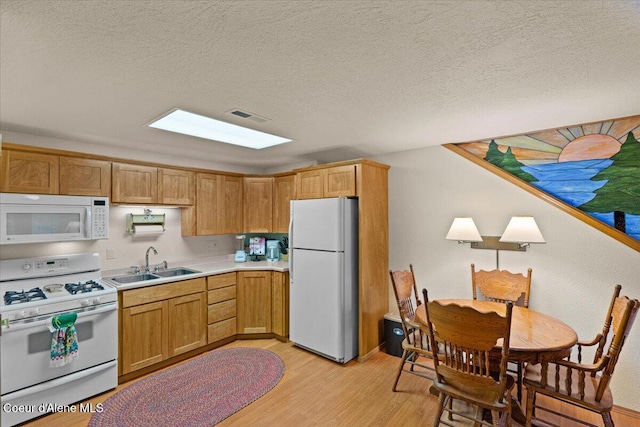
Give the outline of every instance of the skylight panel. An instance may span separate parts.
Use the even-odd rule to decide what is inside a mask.
[[[255,149],[261,149],[289,142],[292,140],[289,139],[218,120],[212,118],[178,109],[175,109],[146,126],[150,127],[211,140]]]

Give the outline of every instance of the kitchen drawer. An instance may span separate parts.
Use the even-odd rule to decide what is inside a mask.
[[[208,306],[208,324],[210,324],[231,318],[236,316],[236,300],[232,298],[232,300],[220,302],[221,303],[213,304]]]
[[[207,277],[207,285],[209,290],[236,285],[236,272],[231,272],[233,273],[228,273],[212,276]]]
[[[218,322],[215,323],[208,326],[208,342],[209,344],[219,340],[233,336],[236,334],[236,319],[234,316],[233,318]]]
[[[214,304],[223,301],[231,300],[236,298],[236,285],[222,288],[211,290],[208,291],[208,304]]]
[[[204,278],[192,279],[165,284],[145,287],[131,290],[126,290],[122,292],[122,308],[124,308],[157,301],[166,300],[177,297],[199,292],[204,292],[206,286]]]

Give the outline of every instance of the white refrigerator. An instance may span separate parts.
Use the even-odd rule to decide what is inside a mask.
[[[298,346],[343,364],[358,356],[358,205],[356,199],[331,198],[291,201],[289,237],[290,309],[290,340]]]

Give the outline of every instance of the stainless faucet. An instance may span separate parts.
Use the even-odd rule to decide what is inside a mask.
[[[149,266],[149,251],[152,250],[156,256],[158,253],[156,249],[152,246],[151,246],[147,249],[145,259],[146,259],[145,264],[145,273],[150,273]]]
[[[154,267],[154,272],[158,272],[162,270],[161,269],[167,270],[168,268],[168,264],[166,260],[165,260],[160,263],[156,264]]]

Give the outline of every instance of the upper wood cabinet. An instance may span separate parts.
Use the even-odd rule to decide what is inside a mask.
[[[190,171],[166,168],[158,168],[150,166],[120,163],[113,163],[112,170],[112,203],[133,203],[179,205],[193,205],[195,197],[195,173]]]
[[[273,226],[272,231],[276,233],[288,233],[288,230],[290,218],[290,201],[294,199],[295,195],[295,175],[278,176],[274,178],[274,189],[273,212]]]
[[[233,176],[221,175],[219,180],[221,189],[219,194],[221,198],[219,205],[220,211],[219,221],[221,226],[219,234],[226,234],[239,233],[243,232],[243,178],[240,176]]]
[[[108,197],[111,196],[111,163],[107,161],[72,157],[66,157],[62,156],[60,159],[60,194],[73,195],[100,196]]]
[[[337,197],[343,197],[356,196],[356,165],[347,165],[332,167],[326,169],[326,176],[324,180],[324,197],[328,198]]]
[[[218,185],[218,175],[205,173],[197,173],[196,180],[196,204],[195,215],[189,216],[195,216],[196,226],[196,235],[203,235],[218,234],[220,228],[218,222],[218,203],[219,199],[218,194],[219,190]],[[185,228],[183,224],[183,235]]]
[[[48,194],[59,194],[59,156],[47,154],[7,150],[3,149],[1,161],[2,169],[0,175],[0,192]]]
[[[147,166],[114,162],[112,165],[112,197],[111,201],[115,203],[132,203],[155,204],[158,200],[158,168]]]
[[[243,195],[242,177],[229,176],[205,173],[196,173],[196,209],[186,213],[191,222],[195,216],[196,227],[195,235],[229,234],[242,232],[243,220],[243,211],[242,207]],[[184,231],[190,227],[184,227],[184,217],[183,220],[183,235],[187,235]]]
[[[326,178],[326,169],[317,169],[313,170],[299,172],[296,176],[296,199],[305,199],[324,198],[324,182]]]
[[[273,190],[274,178],[270,177],[244,177],[244,221],[243,232],[271,232],[273,227]]]
[[[55,155],[51,154],[21,151],[3,150],[2,163],[2,173],[0,177],[0,191],[5,192],[96,196],[110,197],[111,193],[111,163],[107,161]]]
[[[297,188],[296,199],[307,199],[357,196],[356,185],[356,165],[351,164],[310,170],[298,172],[296,176]]]
[[[158,168],[158,202],[162,204],[177,205],[193,205],[195,201],[195,173],[190,171],[164,168]]]

